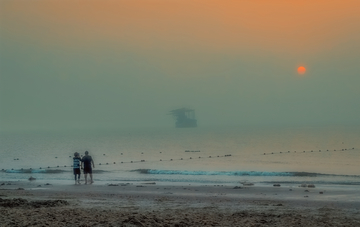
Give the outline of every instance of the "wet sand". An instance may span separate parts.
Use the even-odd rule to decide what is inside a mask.
[[[0,220],[1,226],[360,226],[360,191],[358,186],[350,188],[321,188],[274,186],[244,186],[240,184],[236,186],[220,185],[165,185],[154,182],[140,183],[101,184],[83,185],[59,185],[33,181],[13,181],[11,182],[0,182]]]

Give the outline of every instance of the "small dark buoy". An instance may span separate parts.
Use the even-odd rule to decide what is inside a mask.
[[[113,164],[116,164],[116,162],[113,162]]]
[[[32,170],[32,168],[28,168],[31,170]]]
[[[108,165],[108,163],[105,164]]]
[[[103,154],[104,156],[106,155],[104,154]]]
[[[297,152],[295,151],[294,151],[295,153]]]
[[[192,159],[192,157],[189,158]]]
[[[313,152],[313,150],[310,151]]]
[[[211,158],[211,156],[208,157]]]
[[[199,158],[201,158],[200,156]]]
[[[71,158],[73,156],[68,156]]]
[[[275,154],[273,152],[270,154]]]
[[[304,153],[306,152],[304,151],[303,151]]]
[[[336,149],[333,150],[336,151]]]
[[[159,160],[162,161],[162,159]]]
[[[321,150],[318,151],[321,152]]]
[[[20,169],[23,170],[23,168]]]
[[[290,153],[290,151],[287,152]]]
[[[47,167],[50,168],[50,166]]]
[[[219,157],[219,156],[220,155],[216,156]]]
[[[144,152],[140,153],[143,154],[143,153]]]
[[[122,161],[121,163],[123,163]]]
[[[266,153],[263,154],[266,155]]]
[[[353,147],[352,149],[354,149]]]
[[[56,156],[55,158],[57,158]]]
[[[41,166],[40,169],[42,169]]]
[[[133,161],[130,162],[133,163]]]
[[[173,159],[170,159],[170,161],[173,161]]]
[[[123,153],[120,154],[123,155]]]
[[[329,151],[328,148],[327,151]]]
[[[63,166],[66,167],[66,165]]]
[[[160,153],[162,153],[161,151]]]
[[[15,170],[13,168],[10,170]]]
[[[101,165],[101,163],[98,164]]]
[[[183,158],[180,159],[183,160]]]
[[[280,153],[282,153],[281,151]]]
[[[59,167],[58,165],[57,167]]]

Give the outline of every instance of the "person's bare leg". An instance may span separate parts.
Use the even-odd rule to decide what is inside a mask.
[[[85,184],[87,184],[87,174],[83,174],[85,175]]]
[[[91,179],[90,183],[92,184],[93,182],[93,178],[92,173],[88,174],[90,175],[90,181]]]

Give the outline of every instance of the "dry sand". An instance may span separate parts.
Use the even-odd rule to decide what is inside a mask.
[[[76,185],[47,185],[36,181],[30,182],[13,181],[11,182],[0,182],[0,226],[7,226],[360,226],[360,191],[355,186],[351,189],[337,188],[329,188],[325,189],[317,188],[260,186],[256,186],[196,185],[160,185],[156,183],[150,184],[110,184]]]

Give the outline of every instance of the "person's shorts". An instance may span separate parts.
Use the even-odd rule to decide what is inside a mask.
[[[81,174],[80,169],[81,168],[75,168],[73,169],[74,175],[80,175]]]
[[[89,168],[84,168],[84,174],[92,174],[92,168],[91,167]]]

